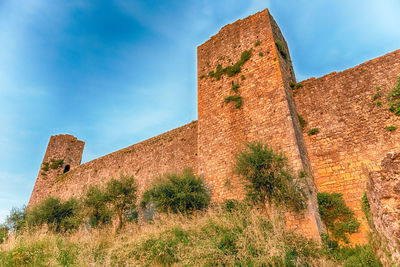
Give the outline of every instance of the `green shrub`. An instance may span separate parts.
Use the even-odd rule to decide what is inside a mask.
[[[229,96],[224,99],[226,100],[224,100],[226,104],[227,104],[232,101],[236,102],[235,104],[235,108],[238,109],[242,106],[242,97],[238,95],[232,95],[234,96]]]
[[[22,206],[21,208],[17,208],[13,207],[10,212],[6,219],[6,225],[11,231],[16,232],[22,229],[26,224],[26,206]]]
[[[153,187],[145,192],[143,196],[142,208],[145,208],[147,204],[152,203],[155,207],[157,211],[167,213],[165,212],[182,213],[190,213],[195,210],[206,209],[210,201],[210,197],[203,182],[200,178],[195,176],[191,170],[187,169],[180,174],[166,174],[159,179],[153,186]]]
[[[57,169],[63,166],[64,162],[64,160],[62,159],[57,160],[53,159],[51,159],[51,161],[50,168],[53,169]]]
[[[239,90],[240,86],[239,84],[235,84],[233,81],[232,84],[231,89],[236,93],[238,93],[238,88]]]
[[[388,131],[392,132],[396,130],[398,128],[396,126],[390,125],[391,126],[387,126],[384,128]]]
[[[262,57],[264,55],[263,52],[259,52],[259,56]]]
[[[393,113],[397,116],[400,116],[400,77],[399,75],[398,80],[393,89],[389,94],[388,96],[389,104],[388,102],[389,111]]]
[[[241,75],[241,79],[242,81],[246,79],[247,78],[243,75]]]
[[[41,226],[47,224],[50,229],[56,232],[63,232],[78,228],[81,222],[79,214],[79,203],[76,199],[72,198],[70,200],[62,202],[59,198],[48,197],[42,202],[33,207],[32,210],[27,211],[27,221],[30,226]]]
[[[309,130],[308,133],[310,135],[315,135],[319,133],[319,128],[313,128]]]
[[[4,242],[3,241],[7,238],[9,232],[9,228],[8,227],[4,225],[0,225],[0,244]]]
[[[298,117],[301,129],[304,130],[305,126],[306,128],[307,123],[305,119],[300,115],[298,115]]]
[[[276,46],[280,54],[281,54],[282,58],[286,59],[287,57],[287,55],[285,51],[284,52],[284,47],[281,41],[277,40],[276,39],[275,44]]]
[[[119,180],[113,179],[108,182],[106,186],[106,199],[110,204],[114,213],[118,216],[119,224],[121,228],[128,218],[137,213],[136,209],[137,191],[137,187],[134,180],[132,176],[121,175],[121,177]]]
[[[216,80],[220,80],[221,76],[225,74],[231,77],[241,72],[241,67],[250,59],[252,55],[252,51],[251,50],[247,50],[243,52],[242,51],[241,57],[236,63],[230,66],[223,68],[221,64],[218,64],[215,71],[210,71],[208,75],[212,78],[215,78]]]
[[[375,105],[380,107],[381,105],[382,107],[382,101],[380,100],[378,100],[374,102]]]
[[[348,241],[348,234],[354,233],[358,231],[360,224],[355,217],[353,211],[352,212],[343,199],[342,194],[338,193],[318,193],[317,198],[319,207],[319,211],[321,218],[332,235],[334,239],[343,241],[347,243]]]
[[[83,200],[84,205],[86,213],[89,218],[89,223],[92,227],[96,227],[107,224],[111,222],[112,215],[111,211],[107,205],[107,196],[105,192],[96,186],[91,186],[88,190]]]
[[[298,184],[299,178],[295,176],[289,167],[287,158],[280,152],[275,151],[270,147],[259,142],[247,143],[247,148],[239,153],[236,157],[236,161],[234,171],[247,181],[247,194],[250,200],[254,202],[274,202],[278,204],[282,203],[297,210],[304,209],[306,205],[305,200],[305,194]]]
[[[261,45],[261,41],[259,40],[256,41],[254,46],[256,46],[256,47]]]
[[[205,77],[204,73],[203,75],[200,76],[200,79],[206,78]]]

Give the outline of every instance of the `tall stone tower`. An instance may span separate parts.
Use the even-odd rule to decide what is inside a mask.
[[[232,173],[232,167],[237,153],[248,141],[261,141],[283,151],[289,158],[290,165],[297,171],[304,169],[312,175],[308,158],[301,132],[290,86],[290,82],[296,82],[287,45],[276,23],[268,11],[265,10],[256,14],[222,28],[219,33],[203,44],[198,47],[198,174],[203,175],[212,193],[213,200],[217,202],[227,199],[242,199],[245,195],[243,186],[237,176]],[[315,186],[311,176],[308,181],[310,197],[309,208],[301,217],[294,218],[291,214],[287,216],[291,227],[300,228],[306,235],[318,238],[322,227],[316,205]]]
[[[49,191],[56,181],[56,177],[71,170],[72,168],[80,165],[84,146],[84,142],[71,135],[57,135],[51,137],[36,181],[28,206],[34,205],[45,199],[48,195]]]

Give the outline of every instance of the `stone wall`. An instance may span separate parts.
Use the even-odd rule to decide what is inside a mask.
[[[366,189],[366,176],[362,170],[363,163],[373,170],[378,170],[380,161],[388,151],[395,151],[400,149],[400,131],[389,132],[384,128],[389,125],[394,125],[400,127],[400,118],[388,111],[387,102],[387,95],[392,89],[400,73],[400,49],[384,56],[380,57],[339,73],[335,72],[317,79],[313,78],[302,82],[303,86],[296,90],[295,100],[298,112],[306,121],[307,125],[304,131],[304,136],[315,180],[319,191],[324,192],[336,192],[343,193],[344,200],[355,213],[362,223],[360,233],[352,235],[351,240],[356,243],[366,243],[368,227],[361,210],[361,198]],[[382,101],[381,107],[374,102],[373,98],[376,93],[383,95],[377,99]],[[313,135],[306,134],[312,128],[319,128],[320,133]],[[382,88],[377,91],[377,87]]]
[[[212,37],[205,43],[198,47],[198,119],[199,127],[198,138],[199,174],[203,175],[209,188],[211,189],[213,201],[219,202],[228,199],[243,199],[245,194],[242,182],[232,171],[235,160],[235,156],[245,143],[251,141],[261,141],[283,151],[288,156],[290,165],[297,171],[302,170],[306,164],[297,140],[296,135],[296,129],[298,122],[296,118],[293,104],[287,98],[291,94],[287,80],[295,80],[289,53],[286,43],[278,27],[269,14],[267,9],[252,16],[223,27],[218,34]],[[308,211],[290,221],[290,226],[304,232],[307,236],[319,238],[319,216],[316,212],[315,206],[310,203]],[[223,68],[234,64],[240,59],[242,52],[252,50],[252,57],[241,67],[241,72],[231,77],[223,74],[219,79],[209,75],[210,71],[216,72],[219,64]],[[242,96],[242,104],[239,108],[235,108],[235,103],[224,103],[225,98],[236,94]],[[277,39],[281,41],[285,56],[278,52],[276,44]],[[232,90],[232,83],[241,85],[237,93]]]
[[[369,221],[373,238],[373,247],[378,253],[385,266],[400,266],[400,153],[396,153],[392,152],[387,154],[381,165],[381,171],[370,172],[367,184],[367,194],[370,207],[370,217]]]
[[[46,194],[38,194],[35,190],[32,194],[30,204],[36,203],[48,196],[56,196],[65,199],[72,197],[80,197],[85,190],[91,185],[103,185],[112,178],[119,178],[121,174],[133,175],[138,186],[139,197],[145,189],[152,184],[153,179],[164,173],[181,171],[185,168],[192,168],[196,173],[197,167],[197,121],[196,121],[139,143],[104,156],[76,167],[72,167],[70,171],[54,178],[52,185],[48,187]]]

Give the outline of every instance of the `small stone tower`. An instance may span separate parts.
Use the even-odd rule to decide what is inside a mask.
[[[228,199],[243,199],[245,195],[244,187],[240,179],[232,173],[235,156],[245,143],[251,141],[261,141],[276,148],[280,148],[289,158],[290,165],[297,171],[305,170],[312,175],[303,137],[300,130],[298,118],[291,90],[290,83],[296,82],[287,45],[277,24],[267,10],[263,11],[224,27],[213,37],[198,48],[198,173],[204,177],[208,186],[211,190],[213,201],[219,202]],[[322,227],[316,205],[315,186],[311,176],[308,182],[310,195],[309,208],[301,218],[286,217],[293,228],[302,228],[307,236],[318,238]]]
[[[71,170],[72,168],[80,165],[84,146],[84,142],[71,135],[57,135],[51,137],[36,181],[28,206],[31,206],[38,203],[46,198],[53,185],[56,181],[56,177]]]

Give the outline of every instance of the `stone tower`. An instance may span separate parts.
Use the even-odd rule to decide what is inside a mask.
[[[305,170],[312,175],[308,158],[301,132],[290,86],[290,82],[296,82],[287,45],[276,23],[268,11],[265,10],[256,14],[222,28],[219,33],[203,44],[198,47],[198,174],[203,175],[212,193],[213,201],[219,202],[228,199],[241,199],[245,196],[242,182],[231,172],[236,153],[249,141],[261,141],[281,150],[288,156],[290,165],[297,171]],[[322,227],[316,205],[315,186],[311,176],[308,181],[310,195],[309,208],[302,216],[295,218],[290,213],[287,217],[291,227],[301,228],[306,235],[318,238]]]
[[[38,203],[43,200],[48,196],[49,191],[53,186],[56,181],[56,177],[64,173],[68,172],[73,168],[80,165],[84,146],[84,142],[71,135],[57,135],[51,137],[35,184],[28,206],[31,206]]]

